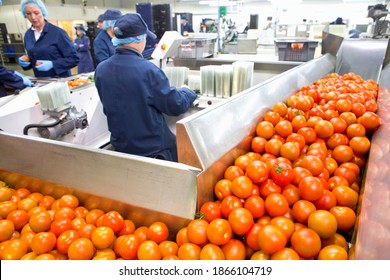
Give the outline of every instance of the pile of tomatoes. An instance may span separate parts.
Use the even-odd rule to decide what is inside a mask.
[[[67,83],[69,88],[71,89],[84,85],[91,82],[89,81],[91,80],[87,79],[76,78],[76,79],[68,81]]]
[[[358,75],[351,73],[342,76],[332,73],[310,85],[304,86],[284,102],[278,102],[257,124],[250,151],[237,157],[232,165],[227,167],[222,178],[214,186],[215,200],[207,202],[200,206],[198,216],[177,232],[174,240],[169,239],[169,230],[163,222],[157,221],[148,226],[136,227],[132,221],[124,218],[116,211],[103,212],[99,209],[88,209],[80,205],[77,197],[71,194],[64,195],[57,199],[22,187],[16,188],[18,177],[13,173],[0,173],[0,222],[0,259],[184,259],[188,260],[223,259],[275,259],[344,259],[353,258],[349,243],[357,218],[357,211],[361,181],[371,143],[371,135],[380,126],[376,100],[379,86],[372,80],[364,80]]]

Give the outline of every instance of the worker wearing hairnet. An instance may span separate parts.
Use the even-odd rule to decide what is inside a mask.
[[[7,69],[3,66],[0,66],[0,97],[3,97],[7,95],[7,93],[6,86],[11,88],[14,89],[22,89],[26,87],[32,86],[32,83],[30,79],[22,74],[16,71]]]
[[[193,33],[194,31],[192,25],[190,24],[185,16],[181,16],[181,35],[186,36],[190,35],[187,33]]]
[[[108,122],[108,126],[111,133],[111,143],[116,151],[143,156],[157,158],[172,161],[177,161],[176,136],[170,131],[163,114],[171,116],[177,116],[187,111],[198,95],[188,88],[177,89],[170,86],[169,81],[164,72],[153,63],[142,57],[146,42],[146,37],[156,38],[155,34],[149,31],[146,24],[138,13],[128,13],[119,18],[114,27],[115,36],[112,43],[117,46],[114,55],[97,66],[95,73],[95,82]]]
[[[48,22],[45,18],[48,13],[46,8],[41,0],[22,0],[20,9],[24,17],[28,19],[32,25],[25,33],[24,38],[24,44],[28,57],[23,56],[19,58],[19,64],[24,70],[28,70],[32,68],[36,77],[67,77],[71,75],[71,69],[77,65],[79,61],[79,57],[73,44],[67,33],[62,29]]]
[[[78,66],[78,74],[84,73],[88,73],[94,71],[94,66],[91,54],[90,45],[90,40],[88,36],[86,36],[86,31],[83,26],[80,25],[75,27],[77,36],[74,43],[75,46],[79,55],[80,59]]]
[[[113,28],[116,21],[122,14],[119,10],[112,9],[108,9],[103,15],[103,31],[99,32],[94,41],[94,53],[96,65],[112,56],[115,52],[115,48],[110,40],[114,37]]]

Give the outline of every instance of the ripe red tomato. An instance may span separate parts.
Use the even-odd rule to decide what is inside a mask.
[[[245,176],[240,176],[233,179],[232,183],[231,188],[232,193],[239,198],[245,198],[249,197],[252,193],[253,189],[253,184],[251,180],[251,179],[244,175]]]
[[[138,249],[141,244],[141,240],[134,234],[130,234],[128,235],[124,235],[122,239],[118,245],[118,250],[120,257],[121,257],[126,260],[135,260],[137,257],[137,253]]]
[[[303,199],[305,199],[309,201],[314,201],[320,199],[323,194],[324,190],[324,187],[320,179],[317,178],[312,176],[310,176],[302,179],[298,187],[300,195]]]
[[[11,240],[7,240],[4,246],[1,251],[1,259],[4,260],[18,260],[22,258],[27,252],[28,250],[28,246],[25,240],[19,239],[15,239]]]
[[[68,249],[71,243],[75,240],[79,238],[80,238],[80,234],[77,231],[73,230],[68,230],[64,232],[60,234],[61,235],[57,238],[57,242],[56,247],[57,251],[61,253],[62,254],[66,254],[68,253]]]
[[[265,208],[268,214],[272,217],[281,216],[287,213],[289,209],[289,205],[286,199],[282,194],[277,193],[273,193],[269,195],[268,195],[266,199],[265,200]]]
[[[71,260],[88,260],[92,259],[96,251],[95,247],[90,239],[81,237],[81,238],[74,240],[70,245],[68,249],[68,258]]]
[[[201,247],[198,245],[191,243],[185,243],[180,246],[179,247],[178,252],[178,256],[180,260],[198,260],[200,259]]]
[[[225,260],[225,258],[224,254],[222,250],[219,246],[212,244],[207,244],[203,247],[202,248],[199,257],[200,260]]]
[[[263,216],[265,212],[265,210],[264,199],[258,195],[257,194],[253,194],[245,200],[244,204],[244,208],[245,208],[252,214],[253,218],[259,218]]]
[[[155,221],[148,227],[147,236],[148,239],[153,241],[157,243],[158,244],[162,242],[163,241],[167,240],[167,239],[169,235],[169,230],[167,226],[164,222],[159,221]]]
[[[336,233],[337,229],[337,221],[336,219],[329,211],[325,210],[316,210],[309,215],[308,222],[308,227],[314,230],[320,237],[325,239],[330,238]]]
[[[323,247],[320,251],[318,255],[318,260],[348,260],[348,254],[346,250],[340,246],[338,245],[330,245]]]
[[[242,207],[243,204],[239,198],[233,195],[228,195],[230,196],[226,196],[222,201],[220,205],[221,211],[223,217],[227,218],[232,210],[235,208]]]
[[[221,208],[220,207],[218,203],[211,201],[207,201],[209,202],[206,202],[201,206],[199,211],[201,215],[207,222],[211,222],[213,220],[222,216]]]
[[[264,199],[269,195],[273,193],[281,193],[282,191],[282,187],[278,185],[271,179],[267,179],[261,184],[259,189],[261,197]]]
[[[187,233],[188,241],[195,244],[199,245],[203,245],[207,243],[208,241],[207,235],[206,231],[209,224],[206,220],[200,219],[195,219],[190,222],[187,226]]]
[[[111,247],[114,243],[116,237],[113,231],[110,227],[104,226],[100,226],[93,230],[91,237],[91,240],[94,246],[97,250],[101,250],[111,248]]]
[[[40,232],[36,234],[35,234],[31,242],[31,248],[35,253],[39,255],[40,254],[47,253],[54,249],[57,239],[54,233],[50,232]]]
[[[152,240],[144,240],[146,241],[142,242],[140,246],[138,247],[137,256],[139,260],[161,260],[161,253],[157,243]]]
[[[29,216],[25,210],[17,209],[19,210],[15,210],[8,214],[6,219],[12,221],[14,225],[15,229],[15,230],[20,231],[29,221],[30,216]]]
[[[321,249],[321,240],[319,235],[313,230],[309,228],[303,228],[294,232],[291,237],[291,244],[293,249],[302,257],[307,259],[315,257],[319,252]]]
[[[225,245],[221,246],[224,255],[226,260],[245,260],[246,256],[246,250],[245,246],[243,242],[237,239],[231,239]]]
[[[106,226],[111,228],[114,232],[115,233],[119,232],[123,227],[124,225],[124,219],[120,213],[114,210],[112,210],[103,215],[102,221],[102,225],[100,226]]]
[[[230,224],[227,220],[220,218],[218,218],[210,222],[209,226],[207,228],[207,236],[210,242],[211,243],[217,245],[223,245],[227,243],[233,236],[233,232]]]
[[[272,178],[276,184],[283,187],[291,183],[294,178],[294,171],[293,171],[291,166],[285,163],[279,163],[274,165],[270,172]]]
[[[241,208],[236,208],[232,210],[228,217],[228,221],[231,226],[233,232],[238,235],[242,235],[246,234],[253,225],[254,224],[254,220],[252,215],[250,211],[245,208],[239,207]]]
[[[269,175],[269,170],[267,166],[263,161],[259,160],[254,160],[248,164],[245,175],[254,183],[257,184],[261,183],[267,179]]]
[[[292,207],[293,216],[296,221],[303,224],[307,223],[308,218],[310,214],[316,210],[316,209],[315,205],[311,202],[307,200],[298,200]]]
[[[50,228],[50,232],[52,232],[57,236],[55,237],[59,237],[62,232],[72,229],[72,222],[70,219],[66,218],[64,219],[60,219],[54,220],[51,224]]]
[[[273,225],[269,224],[271,225],[266,225],[260,228],[258,235],[258,241],[260,249],[266,253],[271,254],[272,254],[282,249],[286,246],[287,242],[287,239],[282,229],[277,226]]]

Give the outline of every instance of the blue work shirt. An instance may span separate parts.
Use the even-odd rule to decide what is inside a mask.
[[[121,46],[116,48],[116,53],[111,57],[97,66],[95,73],[95,82],[108,122],[108,126],[111,133],[111,143],[117,151],[132,154],[149,157],[162,156],[165,160],[177,161],[177,155],[176,138],[169,128],[163,114],[170,116],[177,116],[187,111],[197,96],[192,90],[185,88],[178,89],[170,86],[168,79],[162,70],[152,63],[144,58],[135,50]]]
[[[7,95],[5,86],[8,86],[17,89],[22,89],[25,87],[23,81],[23,79],[19,76],[15,74],[13,70],[9,70],[4,67],[5,66],[0,66],[0,97],[3,97]]]
[[[85,35],[84,35],[80,38],[76,38],[75,41],[75,46],[79,55],[80,59],[78,66],[78,73],[86,73],[93,72],[95,68],[93,62],[91,53],[90,48],[90,38]]]
[[[112,39],[109,35],[105,30],[101,30],[103,31],[99,32],[94,41],[94,53],[96,65],[112,56],[115,52],[115,48],[111,40]]]
[[[31,62],[31,64],[27,67],[23,67],[24,71],[33,68],[35,77],[67,77],[71,76],[71,69],[77,66],[79,61],[79,57],[73,43],[66,32],[62,29],[50,23],[45,20],[46,22],[38,41],[35,40],[34,32],[30,27],[26,32],[24,38],[24,45]],[[52,69],[48,71],[38,71],[35,67],[36,60],[47,60],[52,61],[53,65]]]
[[[193,33],[194,31],[192,26],[188,21],[186,24],[181,26],[181,35],[187,35],[184,33]]]

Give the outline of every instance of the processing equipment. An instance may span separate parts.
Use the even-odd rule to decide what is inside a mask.
[[[39,104],[44,115],[49,116],[36,124],[29,124],[24,127],[23,132],[24,135],[28,135],[28,130],[35,127],[41,137],[56,140],[70,133],[75,129],[85,129],[88,124],[87,116],[86,112],[82,110],[78,111],[76,107],[71,102],[69,89],[66,82],[54,82],[37,89],[37,93],[39,100]]]

